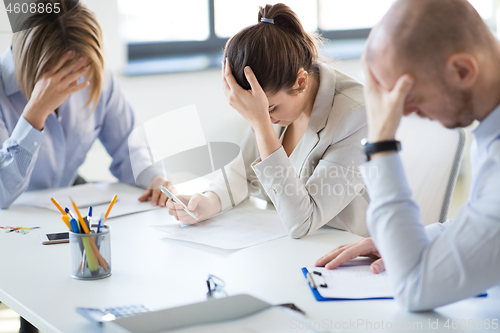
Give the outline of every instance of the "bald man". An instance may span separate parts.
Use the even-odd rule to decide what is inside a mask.
[[[383,271],[385,266],[397,300],[403,308],[412,311],[427,310],[476,295],[500,283],[500,45],[467,0],[401,0],[395,3],[370,35],[363,59],[367,81],[365,96],[368,118],[368,143],[365,147],[365,154],[369,162],[360,167],[371,198],[367,216],[368,228],[372,237],[337,248],[318,260],[316,265],[332,269],[359,255],[381,258],[372,264],[372,272],[377,273]],[[468,201],[454,220],[423,227],[418,207],[413,200],[394,140],[402,116],[412,113],[438,121],[448,128],[467,127],[476,120],[481,123],[474,132],[475,139],[471,152],[473,182]],[[372,168],[377,168],[379,173],[368,172]]]

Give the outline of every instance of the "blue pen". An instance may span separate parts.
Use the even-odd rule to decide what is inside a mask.
[[[101,224],[104,219],[104,214],[101,214],[98,224],[97,229],[97,233],[99,233],[100,232]]]
[[[70,220],[70,224],[73,232],[75,233],[79,233],[79,229],[77,221],[73,218]]]
[[[75,218],[74,214],[73,214],[66,206],[65,211],[71,218]]]
[[[92,208],[90,205],[88,208],[88,213],[86,219],[87,223],[88,221],[87,225],[90,231],[91,225],[92,209]]]

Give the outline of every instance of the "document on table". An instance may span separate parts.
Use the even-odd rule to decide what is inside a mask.
[[[139,202],[138,198],[145,190],[122,183],[88,183],[86,184],[64,188],[39,191],[30,193],[30,198],[19,203],[32,206],[44,208],[59,212],[55,205],[49,200],[53,197],[57,200],[62,207],[66,207],[73,211],[73,208],[70,200],[70,196],[77,205],[82,215],[86,215],[89,206],[93,206],[93,216],[98,216],[102,213],[105,213],[114,194],[118,194],[118,199],[112,209],[108,217],[111,218],[159,208],[156,206],[152,206],[150,202]]]
[[[202,222],[197,223],[188,227],[181,228],[178,225],[154,226],[157,230],[167,233],[167,238],[192,242],[230,250],[245,248],[286,236],[287,232],[283,225],[276,211],[268,210],[263,210],[252,207],[239,208],[237,207],[220,215]]]
[[[369,265],[351,265],[347,266],[342,266],[334,270],[330,270],[320,267],[305,267],[310,273],[317,287],[317,290],[321,296],[325,298],[342,299],[359,299],[382,298],[392,298],[393,294],[386,271],[375,275],[371,270]]]

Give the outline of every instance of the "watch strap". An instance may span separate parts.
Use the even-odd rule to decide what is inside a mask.
[[[363,144],[364,148],[364,156],[366,161],[370,161],[371,160],[371,156],[377,153],[383,152],[394,151],[398,152],[401,151],[401,145],[400,141],[392,140],[388,141],[384,141],[369,143],[365,143]]]

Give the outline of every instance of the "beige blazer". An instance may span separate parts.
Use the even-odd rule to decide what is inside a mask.
[[[306,133],[288,158],[283,146],[265,159],[261,161],[253,131],[249,130],[240,147],[247,175],[236,172],[237,168],[227,165],[226,172],[230,184],[244,184],[239,186],[231,186],[230,190],[233,200],[228,196],[228,188],[222,178],[216,181],[208,188],[219,196],[223,210],[231,208],[233,201],[236,206],[249,195],[257,195],[273,203],[290,235],[295,238],[303,237],[325,225],[344,230],[363,236],[368,236],[365,219],[369,198],[358,168],[364,162],[360,142],[367,134],[367,127],[362,85],[353,79],[337,71],[328,63],[320,63],[320,84]],[[282,139],[286,128],[276,127],[277,134]],[[247,178],[243,183],[234,180],[238,178]]]

